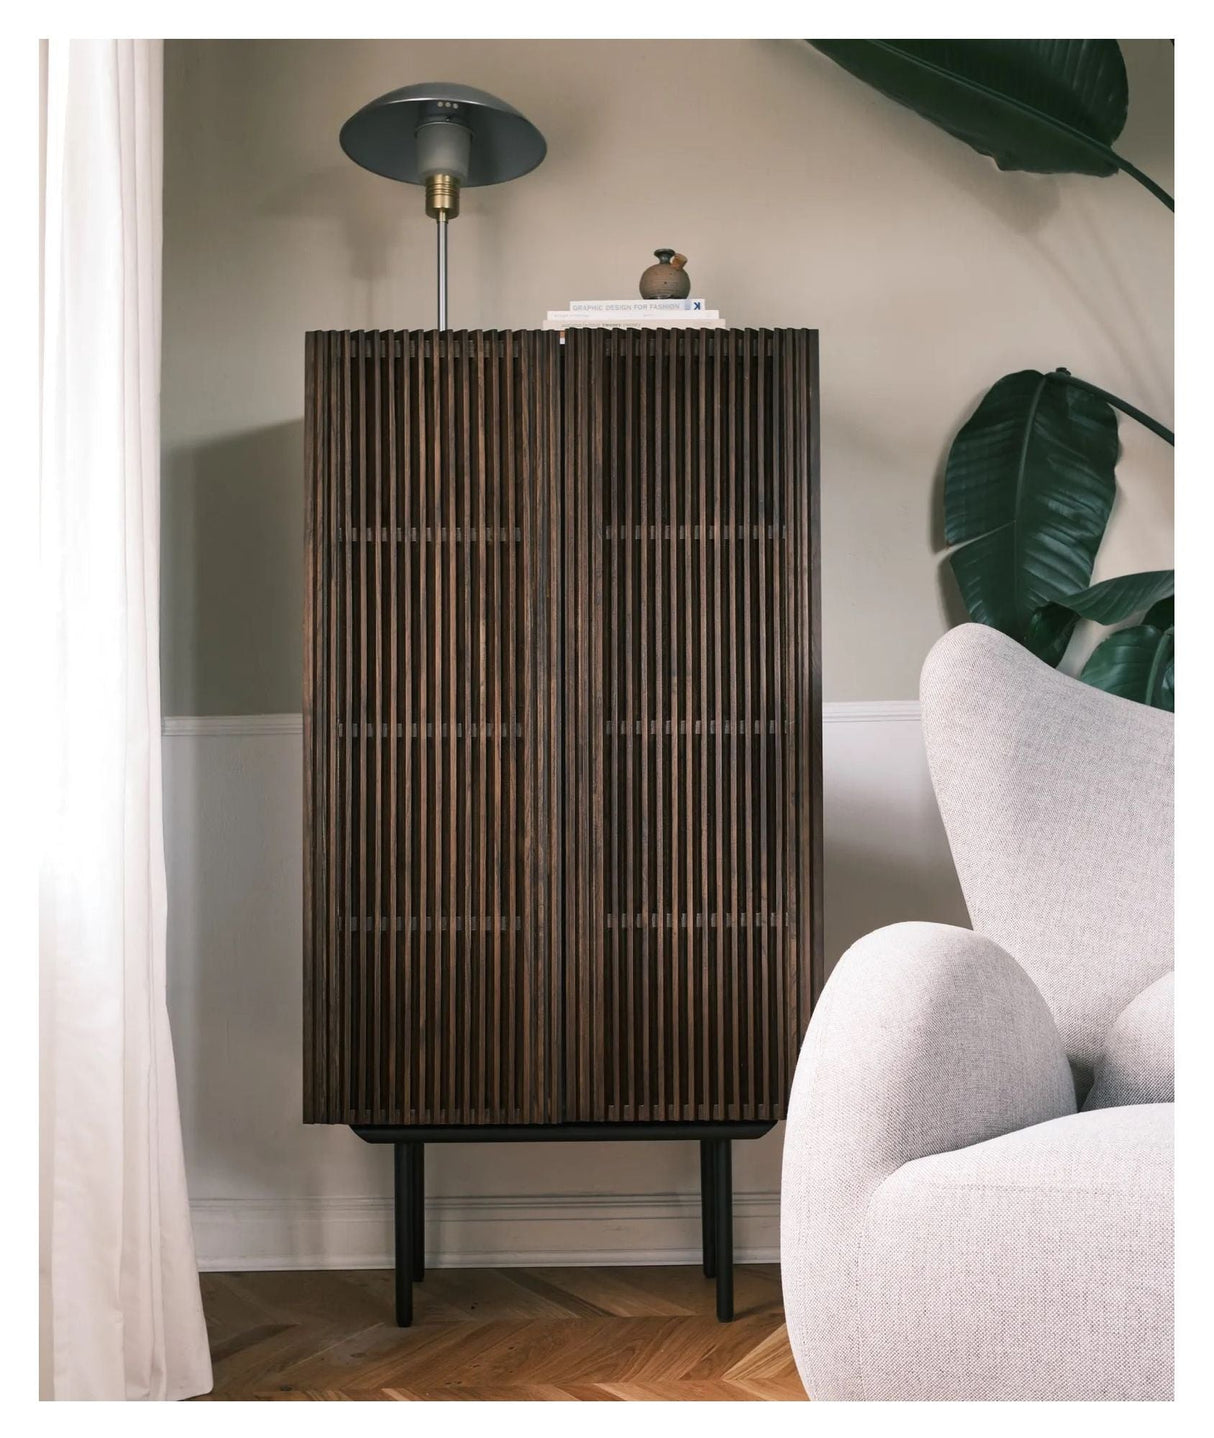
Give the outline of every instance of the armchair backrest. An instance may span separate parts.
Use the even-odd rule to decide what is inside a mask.
[[[986,626],[967,623],[938,640],[924,666],[920,683],[924,734],[933,782],[973,927],[1006,949],[1031,976],[1055,1016],[1083,1100],[1103,1039],[1128,1002],[1173,966],[1173,716],[1111,695],[1057,672],[1006,636]]]

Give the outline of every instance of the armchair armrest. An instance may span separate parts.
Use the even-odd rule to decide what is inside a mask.
[[[859,1391],[860,1338],[856,1296],[859,1239],[868,1205],[884,1179],[911,1160],[963,1147],[1076,1111],[1073,1079],[1053,1017],[1040,993],[1021,967],[997,944],[966,929],[927,923],[901,923],[877,931],[854,944],[838,963],[821,995],[797,1064],[786,1123],[781,1194],[781,1264],[790,1342],[807,1389],[813,1398],[850,1397]]]

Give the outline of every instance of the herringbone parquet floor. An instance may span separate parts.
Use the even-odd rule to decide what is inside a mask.
[[[714,1285],[693,1267],[431,1270],[415,1291],[415,1325],[402,1331],[392,1323],[392,1274],[388,1271],[208,1273],[201,1278],[215,1373],[214,1400],[805,1400],[787,1343],[777,1265],[754,1265],[736,1269],[736,1321],[722,1325],[714,1317]]]

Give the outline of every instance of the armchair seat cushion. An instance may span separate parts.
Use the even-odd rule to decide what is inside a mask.
[[[967,1147],[906,1162],[874,1192],[861,1229],[858,1295],[864,1395],[869,1398],[1096,1399],[1169,1398],[1172,1391],[1172,1104],[1110,1107],[1061,1117]]]

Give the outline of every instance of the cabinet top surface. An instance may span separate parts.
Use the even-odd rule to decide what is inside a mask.
[[[709,335],[796,335],[817,336],[818,330],[802,327],[767,327],[733,326],[725,328],[712,328],[694,325],[683,326],[669,325],[656,326],[636,325],[587,325],[572,327],[566,330],[548,330],[537,328],[500,328],[439,330],[432,328],[377,328],[340,330],[316,329],[304,331],[307,337],[361,336],[386,335],[434,340],[443,337],[451,339],[521,335],[558,338],[591,333],[636,333],[661,334],[673,332],[682,335],[697,333]]]

